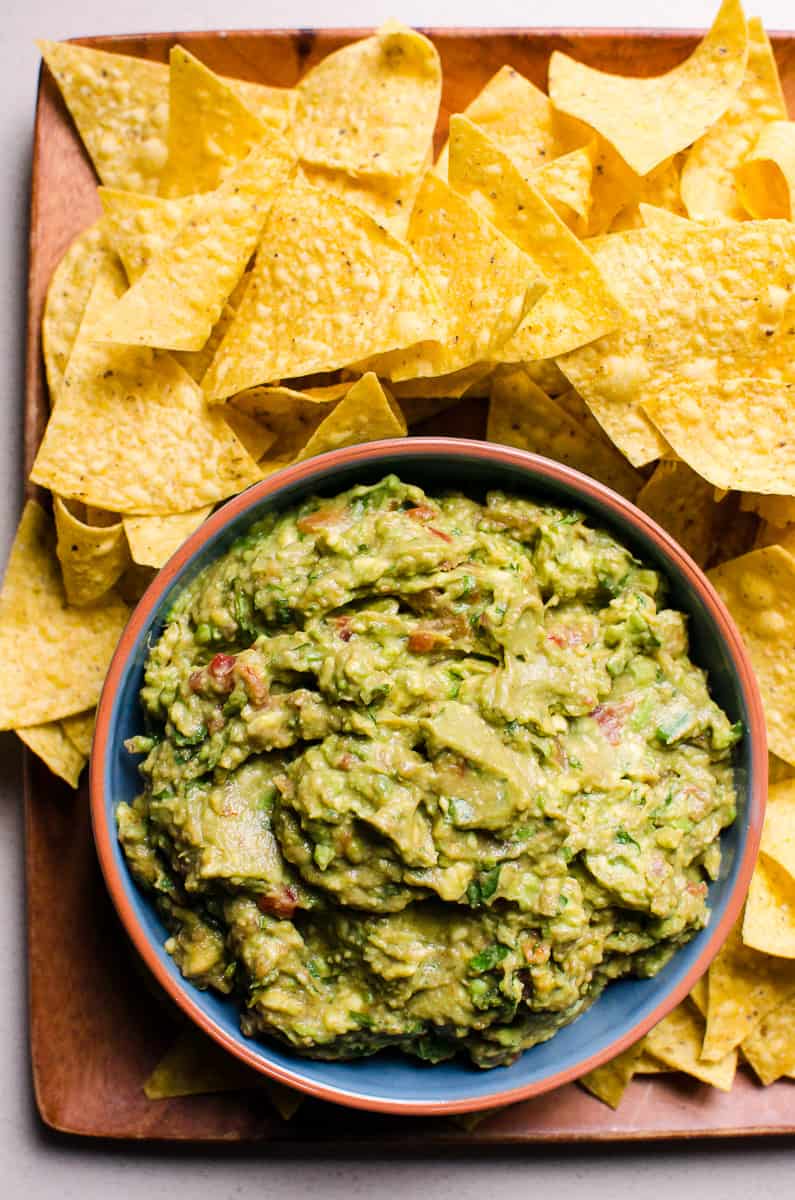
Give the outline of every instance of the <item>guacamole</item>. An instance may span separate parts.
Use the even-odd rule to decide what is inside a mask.
[[[154,894],[170,933],[167,947],[187,979],[237,997],[244,1033],[276,1037],[306,1056],[347,1059],[393,1046],[433,1063],[464,1051],[481,1068],[505,1064],[576,1017],[617,977],[653,975],[708,920],[707,885],[720,868],[719,834],[736,816],[731,751],[740,733],[711,698],[705,673],[689,660],[686,617],[665,603],[665,580],[583,515],[493,491],[482,504],[455,493],[434,498],[392,477],[265,517],[181,592],[148,656],[141,698],[147,728],[127,746],[142,759],[143,792],[134,803],[118,805],[119,835],[134,877]]]

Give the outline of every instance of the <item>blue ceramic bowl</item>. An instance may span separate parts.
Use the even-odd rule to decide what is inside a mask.
[[[230,501],[187,541],[155,579],[133,614],[114,656],[99,706],[91,770],[92,819],[99,859],[110,894],[132,942],[167,993],[201,1029],[253,1068],[311,1095],[355,1107],[398,1113],[456,1113],[501,1105],[548,1091],[594,1068],[635,1041],[682,999],[706,969],[740,911],[758,850],[767,784],[766,738],[760,699],[748,657],[725,608],[702,573],[676,543],[643,513],[604,486],[559,464],[514,449],[481,442],[440,438],[420,438],[367,444],[333,452],[283,470]],[[454,487],[478,498],[492,487],[585,511],[669,579],[673,605],[689,614],[692,658],[708,671],[714,696],[733,720],[742,720],[745,731],[737,756],[738,818],[724,834],[722,875],[710,888],[711,921],[655,978],[614,982],[587,1012],[546,1042],[524,1052],[513,1065],[482,1072],[462,1059],[431,1066],[393,1052],[351,1062],[310,1061],[273,1041],[248,1039],[239,1030],[239,1012],[234,1002],[186,983],[163,947],[167,933],[148,897],[133,882],[116,836],[115,807],[141,790],[135,759],[124,750],[123,741],[143,728],[139,697],[147,645],[161,632],[163,616],[178,591],[268,510],[291,507],[313,493],[333,495],[357,483],[374,482],[391,471],[433,493]]]

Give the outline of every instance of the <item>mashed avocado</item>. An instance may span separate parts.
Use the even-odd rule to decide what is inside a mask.
[[[740,734],[710,697],[705,674],[689,660],[685,617],[665,604],[665,580],[579,514],[492,492],[483,505],[456,494],[433,498],[391,476],[378,483],[265,517],[181,593],[148,657],[141,697],[147,728],[128,748],[142,755],[143,794],[118,808],[119,835],[135,878],[154,893],[171,934],[167,946],[187,979],[237,996],[245,1033],[271,1035],[312,1057],[349,1058],[392,1046],[434,1062],[464,1050],[482,1068],[505,1064],[579,1015],[615,977],[652,975],[708,920],[707,883],[720,867],[719,834],[736,816],[730,750]]]

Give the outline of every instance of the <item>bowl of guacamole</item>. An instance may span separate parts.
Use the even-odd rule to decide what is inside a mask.
[[[128,933],[170,995],[211,1035],[259,1070],[317,1095],[364,1107],[410,1112],[475,1110],[547,1090],[581,1074],[634,1040],[679,1000],[705,968],[739,909],[755,853],[763,801],[754,785],[754,760],[765,752],[758,695],[738,636],[705,578],[668,536],[618,495],[558,464],[494,445],[442,439],[413,439],[352,448],[289,468],[228,503],[174,556],[139,605],[117,651],[100,707],[92,773],[93,819],[102,868]]]

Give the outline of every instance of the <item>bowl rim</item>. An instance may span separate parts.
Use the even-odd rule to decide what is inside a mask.
[[[92,829],[102,875],[118,916],[135,949],[172,1001],[208,1036],[257,1072],[318,1099],[366,1111],[408,1115],[445,1115],[497,1108],[542,1094],[579,1078],[625,1050],[657,1023],[687,995],[717,953],[738,916],[747,892],[760,844],[767,789],[767,739],[762,703],[749,655],[727,609],[712,584],[684,549],[642,510],[598,481],[561,463],[515,448],[474,439],[429,436],[387,439],[339,449],[284,467],[230,500],[189,537],[154,578],[133,611],[113,655],[98,704],[90,768],[90,802]],[[109,821],[109,806],[105,786],[106,762],[110,745],[110,724],[116,693],[128,667],[130,655],[142,630],[155,618],[163,596],[187,563],[233,520],[278,494],[284,488],[313,479],[321,489],[327,469],[401,455],[431,458],[440,455],[504,463],[554,483],[563,481],[644,533],[668,559],[673,561],[699,596],[716,624],[747,705],[752,767],[748,781],[748,827],[734,885],[719,921],[707,928],[709,935],[696,962],[658,1004],[626,1033],[579,1063],[527,1084],[496,1091],[488,1096],[450,1100],[397,1100],[383,1099],[312,1081],[260,1056],[243,1041],[229,1035],[200,1005],[188,980],[175,980],[166,972],[125,891],[112,851],[117,836]]]

